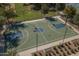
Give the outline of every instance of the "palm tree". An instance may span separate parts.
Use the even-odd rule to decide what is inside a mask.
[[[76,8],[72,6],[67,6],[64,10],[64,12],[69,19],[70,17],[70,21],[73,22],[72,18],[73,20],[73,18],[76,14]]]

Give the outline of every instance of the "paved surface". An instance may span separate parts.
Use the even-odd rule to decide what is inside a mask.
[[[53,46],[58,45],[62,43],[62,40],[60,40],[55,42],[54,42],[44,45],[38,47],[38,51],[39,50],[42,50]],[[17,53],[17,55],[26,56],[31,56],[31,53],[35,52],[37,49],[37,48],[33,48],[31,49]],[[79,38],[79,35],[77,35],[66,39],[65,40],[64,42],[66,42]],[[79,31],[74,28],[74,27],[67,23],[67,25],[71,27],[75,32],[79,33]],[[66,22],[64,21],[58,16],[55,17],[57,18],[63,22],[64,23]]]

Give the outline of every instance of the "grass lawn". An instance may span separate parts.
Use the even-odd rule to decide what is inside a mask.
[[[30,9],[26,6],[22,6],[24,5],[21,3],[17,3],[15,4],[16,8],[16,12],[18,16],[14,19],[17,21],[25,21],[38,19],[45,17],[44,16],[41,12],[41,11],[27,10]],[[48,12],[48,16],[51,16],[56,15],[56,12],[51,11],[53,12]],[[3,11],[3,8],[0,7],[0,16],[2,15]],[[1,19],[3,18],[0,17],[0,18]],[[30,7],[30,6],[29,5],[29,7]]]
[[[25,6],[22,5],[24,4],[16,4],[16,12],[18,16],[17,18],[16,16],[16,20],[20,21],[24,21],[37,19],[43,18],[44,16],[40,11],[28,10],[29,9]],[[49,11],[48,16],[51,16],[56,15],[56,12],[50,12]],[[29,5],[29,7],[30,7],[30,6]]]
[[[2,15],[4,10],[2,10],[4,9],[0,7],[0,19],[3,19]]]

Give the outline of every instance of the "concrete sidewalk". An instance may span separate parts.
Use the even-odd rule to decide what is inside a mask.
[[[38,50],[43,50],[48,48],[51,47],[58,45],[62,43],[62,40],[60,40],[55,42],[54,42],[44,45],[38,47]],[[33,53],[37,51],[36,47],[25,51],[24,51],[17,53],[17,55],[26,56],[31,56],[32,54]],[[78,35],[65,39],[64,43],[72,40],[77,39],[79,38],[79,35]]]

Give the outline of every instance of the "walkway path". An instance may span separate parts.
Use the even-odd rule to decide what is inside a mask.
[[[59,40],[59,41],[54,42],[44,45],[38,47],[38,50],[41,50],[46,49],[53,46],[59,45],[62,41],[63,40]],[[34,51],[35,53],[36,49],[37,48],[34,48],[24,51],[18,53],[17,55],[26,56],[31,56]],[[74,36],[70,38],[65,39],[65,42],[64,43],[75,39],[79,38],[79,35],[75,35],[77,36]]]

